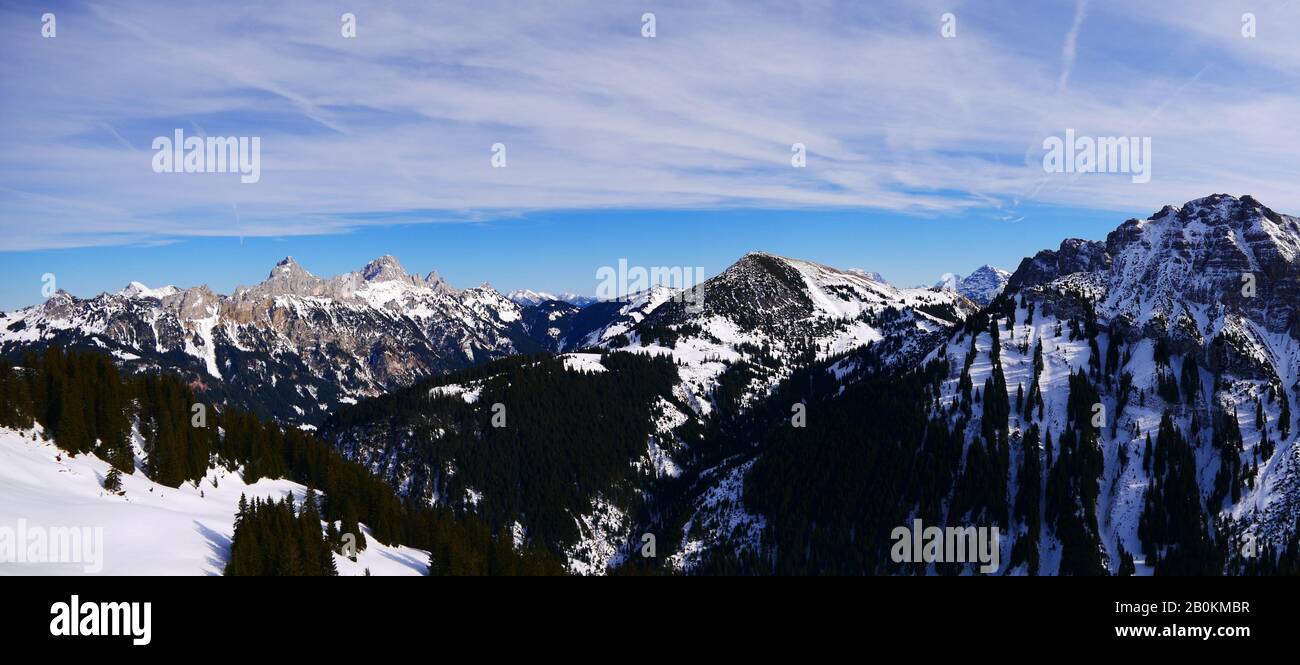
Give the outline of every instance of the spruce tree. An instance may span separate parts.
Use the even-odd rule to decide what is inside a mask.
[[[110,468],[103,482],[103,488],[110,492],[117,493],[122,490],[121,473],[117,468]]]

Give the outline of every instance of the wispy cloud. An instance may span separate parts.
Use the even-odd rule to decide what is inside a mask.
[[[1086,17],[1087,9],[1087,0],[1077,0],[1074,14],[1071,25],[1065,37],[1062,48],[1061,61],[1061,69],[1056,88],[1058,95],[1064,93],[1068,85],[1077,55],[1077,43],[1080,30]]]
[[[1014,209],[1018,200],[1133,211],[1221,191],[1255,194],[1274,206],[1300,210],[1298,56],[1294,40],[1300,9],[1280,0],[1251,3],[1261,22],[1258,39],[1242,39],[1234,3],[1194,2],[1178,13],[1116,2],[958,3],[958,37],[945,40],[938,30],[945,3],[658,2],[656,38],[641,37],[641,2],[524,3],[487,1],[340,7],[314,2],[234,2],[215,12],[196,4],[109,4],[59,11],[59,37],[40,39],[38,6],[0,9],[0,74],[9,89],[0,104],[6,131],[0,138],[0,249],[29,249],[200,236],[263,236],[342,232],[369,224],[482,218],[535,210],[587,208],[866,208],[931,214]],[[1122,134],[1136,127],[1155,136],[1155,169],[1150,184],[1136,186],[1123,177],[1046,178],[1029,146],[1071,127],[1092,135]],[[151,139],[199,125],[210,135],[262,137],[262,181],[248,186],[225,174],[155,174],[149,162]],[[345,39],[338,32],[343,11],[357,14],[357,38]],[[807,169],[790,167],[790,145],[807,145]],[[507,145],[508,168],[491,168],[492,144]]]

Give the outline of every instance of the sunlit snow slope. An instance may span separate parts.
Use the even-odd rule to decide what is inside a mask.
[[[236,473],[215,468],[197,485],[187,482],[177,489],[155,484],[140,471],[122,478],[123,496],[103,491],[101,484],[111,466],[93,455],[70,456],[32,430],[21,432],[0,427],[0,528],[18,534],[21,520],[27,530],[63,527],[103,529],[102,575],[218,575],[228,558],[239,496],[281,498],[291,491],[299,501],[307,488],[287,480],[261,480],[249,486]],[[336,554],[336,562],[340,575],[363,575],[368,567],[372,575],[421,575],[426,571],[428,552],[406,547],[389,547],[377,542],[366,528],[368,548],[359,553],[356,563]],[[0,575],[78,575],[97,572],[82,563],[20,563],[8,559],[0,560]]]

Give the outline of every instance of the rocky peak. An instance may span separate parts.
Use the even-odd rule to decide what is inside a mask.
[[[305,276],[310,276],[310,273],[300,266],[292,256],[287,256],[276,263],[266,279],[283,279],[287,277]]]
[[[406,272],[396,258],[391,255],[384,255],[368,263],[361,271],[362,278],[368,282],[376,282],[397,281],[416,284],[420,281]]]
[[[450,284],[436,271],[430,271],[425,277],[423,281],[425,285],[438,291],[450,294],[454,294],[458,291]]]
[[[976,269],[968,276],[962,280],[957,290],[960,294],[982,305],[987,305],[1004,290],[1011,276],[1008,272],[987,264]]]
[[[1107,250],[1107,243],[1077,239],[1065,239],[1057,250],[1042,250],[1033,257],[1024,259],[1008,280],[1007,289],[1018,289],[1042,285],[1064,276],[1080,272],[1087,272],[1108,267],[1112,259]]]
[[[167,303],[178,311],[181,317],[186,320],[203,319],[216,315],[220,309],[222,299],[207,286],[199,286],[180,291],[177,298],[169,298]]]
[[[977,269],[969,275],[964,277],[954,273],[945,273],[933,287],[940,290],[955,292],[980,305],[987,305],[1005,289],[1011,274],[998,268],[985,264]]]
[[[1070,290],[1088,292],[1101,317],[1164,330],[1177,321],[1201,321],[1212,329],[1226,314],[1248,318],[1265,331],[1300,333],[1300,219],[1274,212],[1251,197],[1216,194],[1175,206],[1166,205],[1146,219],[1128,219],[1099,243],[1076,239],[1066,240],[1057,251],[1045,250],[1023,261],[1011,279],[1009,289],[1034,288],[1060,280],[1070,282]]]
[[[294,295],[314,295],[320,292],[323,281],[306,270],[301,266],[290,256],[286,256],[273,267],[266,280],[246,293],[261,296]]]
[[[1274,212],[1252,198],[1218,194],[1189,202],[1175,209],[1168,206],[1144,221],[1130,220],[1107,237],[1107,254],[1113,257],[1114,265],[1107,277],[1107,307],[1136,316],[1142,311],[1140,303],[1157,303],[1157,312],[1173,317],[1173,303],[1214,308],[1226,307],[1246,315],[1267,329],[1300,331],[1296,305],[1300,300],[1300,220]],[[1254,293],[1246,296],[1242,285],[1249,280]]]

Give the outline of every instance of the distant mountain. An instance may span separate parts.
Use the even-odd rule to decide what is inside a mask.
[[[802,354],[824,357],[872,343],[904,357],[924,355],[924,340],[962,318],[970,308],[952,295],[925,289],[897,289],[861,271],[842,271],[812,263],[755,252],[701,286],[702,307],[697,311],[684,307],[682,292],[660,287],[617,300],[578,306],[547,294],[515,292],[513,300],[487,285],[457,290],[433,271],[422,277],[407,272],[393,256],[382,256],[358,270],[329,278],[313,275],[289,256],[273,266],[264,282],[222,296],[205,287],[151,289],[136,281],[120,291],[81,300],[61,291],[43,304],[0,315],[0,353],[17,360],[29,349],[54,343],[106,350],[130,371],[174,370],[185,376],[210,400],[241,407],[286,424],[316,426],[336,405],[410,385],[422,379],[519,353],[631,346],[656,348],[695,368],[689,394],[706,413],[722,372],[759,373],[742,392],[757,395],[798,365]]]
[[[563,345],[564,351],[591,348],[642,350],[648,353],[665,353],[690,370],[682,386],[701,413],[708,413],[716,402],[714,390],[721,382],[730,386],[726,400],[744,404],[763,394],[798,366],[870,345],[885,363],[903,363],[920,358],[942,339],[945,331],[975,310],[973,305],[959,295],[935,289],[899,289],[859,271],[844,271],[811,262],[754,251],[689,292],[659,286],[620,300],[596,303],[577,313]]]
[[[160,299],[169,296],[174,295],[180,291],[177,287],[170,285],[155,289],[152,289],[141,283],[133,280],[129,285],[119,292],[119,294],[129,298],[134,297],[144,297]]]
[[[888,284],[888,281],[881,273],[873,271],[867,271],[859,269],[848,269],[846,272],[857,274],[872,281],[884,284]]]
[[[522,306],[527,307],[537,305],[547,301],[559,301],[581,308],[597,302],[597,298],[569,293],[554,294],[546,292],[540,292],[525,289],[512,291],[506,296],[512,301]]]
[[[981,305],[986,305],[1004,290],[1012,273],[985,264],[966,277],[953,273],[945,273],[933,287],[956,292]]]
[[[17,358],[28,348],[54,343],[95,348],[111,353],[127,369],[138,371],[165,369],[178,371],[203,389],[206,398],[246,408],[288,424],[316,424],[334,405],[408,385],[419,379],[499,357],[556,347],[552,326],[537,326],[537,317],[488,286],[457,290],[432,271],[425,278],[407,273],[394,257],[384,256],[353,272],[325,279],[311,274],[289,256],[275,265],[264,282],[224,297],[205,287],[149,289],[136,282],[119,292],[82,300],[61,291],[43,304],[0,315],[0,353]]]

